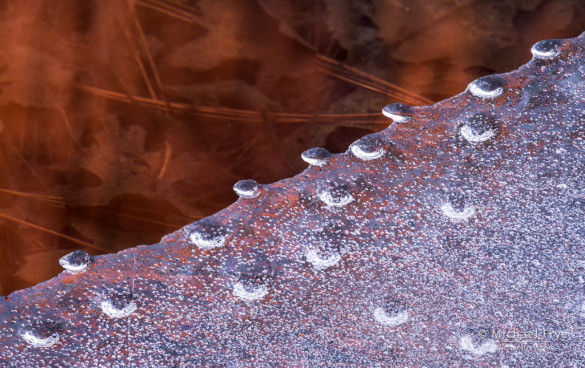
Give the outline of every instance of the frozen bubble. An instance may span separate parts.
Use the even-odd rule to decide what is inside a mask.
[[[128,293],[116,293],[108,299],[101,302],[100,306],[102,311],[107,315],[112,318],[124,318],[129,316],[137,309],[137,305],[133,300],[132,294]]]
[[[353,197],[349,191],[346,185],[342,184],[333,184],[327,189],[320,192],[318,196],[320,200],[324,202],[327,206],[332,207],[342,207],[354,201]]]
[[[250,249],[243,254],[235,253],[231,253],[222,261],[222,269],[231,276],[237,278],[238,281],[248,284],[253,283],[263,283],[272,276],[272,267],[270,259],[264,252],[259,249]]]
[[[390,104],[385,106],[382,110],[383,115],[391,119],[397,123],[403,123],[407,122],[411,120],[414,114],[413,108],[407,105],[398,103],[393,103],[395,104]]]
[[[225,258],[222,264],[222,270],[233,280],[232,291],[235,296],[245,301],[253,301],[261,299],[268,293],[268,286],[272,277],[274,276],[271,261],[267,254],[259,249],[250,249],[246,252],[240,253],[232,253]]]
[[[59,261],[60,265],[67,271],[74,274],[81,273],[87,270],[91,264],[93,260],[92,256],[86,252],[81,250],[77,250],[60,258]]]
[[[465,203],[465,197],[458,193],[454,193],[449,196],[447,201],[445,201],[441,207],[441,209],[444,215],[454,220],[462,220],[467,219],[471,217],[475,214],[475,207],[471,205]]]
[[[322,166],[326,164],[332,154],[327,150],[323,148],[318,147],[312,148],[305,151],[300,155],[303,160],[311,165],[318,166]]]
[[[189,238],[190,242],[196,246],[201,249],[210,249],[224,246],[227,238],[227,234],[224,228],[214,223],[203,220],[196,224],[199,227],[189,233]]]
[[[383,156],[385,152],[384,144],[382,140],[378,134],[371,134],[363,137],[355,142],[350,146],[350,150],[353,155],[360,159],[365,161],[377,159]]]
[[[233,294],[240,299],[246,301],[255,301],[263,299],[268,293],[268,289],[266,285],[245,285],[241,282],[236,282],[233,287]]]
[[[48,322],[44,322],[27,326],[22,330],[20,335],[24,341],[31,345],[35,347],[40,347],[44,348],[54,346],[60,339],[60,335],[55,324]]]
[[[470,143],[483,143],[497,136],[499,131],[499,127],[493,115],[483,113],[479,113],[466,121],[460,128],[460,135]]]
[[[562,45],[562,41],[557,39],[548,39],[550,40],[545,40],[538,42],[532,46],[531,51],[534,57],[534,58],[546,60],[554,59],[556,57],[560,54],[560,46]]]
[[[242,198],[257,198],[260,193],[259,185],[256,181],[252,180],[241,180],[236,183],[233,187],[233,189],[238,196]]]
[[[468,206],[461,210],[456,210],[450,202],[447,202],[442,205],[441,209],[444,214],[449,218],[458,220],[467,219],[471,217],[475,214],[475,210],[474,206]]]
[[[319,252],[315,249],[309,249],[306,255],[308,263],[309,261],[317,270],[324,270],[335,265],[339,263],[341,259],[341,255],[337,252],[332,252],[324,256]]]
[[[373,314],[376,321],[386,326],[391,327],[395,327],[404,323],[408,320],[409,316],[408,312],[405,305],[399,301],[392,301],[386,303],[382,306],[375,309]]]
[[[468,352],[469,352],[475,356],[481,356],[487,353],[493,353],[497,351],[498,347],[497,343],[490,339],[487,340],[480,344],[475,344],[471,335],[466,335],[460,338],[460,348]]]
[[[504,90],[504,86],[505,82],[503,78],[496,75],[489,75],[478,79],[470,83],[468,87],[468,91],[473,95],[477,97],[488,99],[497,97],[501,95]]]

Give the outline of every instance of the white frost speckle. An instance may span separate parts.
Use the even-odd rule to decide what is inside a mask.
[[[255,301],[263,299],[268,293],[268,288],[264,285],[260,285],[256,287],[252,288],[246,288],[243,284],[238,282],[239,283],[234,284],[233,290],[233,294],[240,299],[246,301]]]
[[[387,326],[391,327],[395,327],[404,323],[409,319],[408,311],[404,310],[390,316],[382,307],[379,307],[374,310],[374,319],[378,322]]]
[[[120,309],[114,307],[112,303],[108,300],[101,302],[101,310],[107,315],[112,318],[123,318],[127,317],[133,313],[137,309],[137,305],[132,301],[125,306],[124,308]]]

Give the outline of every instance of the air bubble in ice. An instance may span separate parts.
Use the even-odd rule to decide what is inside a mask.
[[[332,207],[342,207],[354,201],[354,198],[349,191],[346,185],[340,184],[333,184],[328,188],[320,192],[318,196],[320,200],[324,202],[327,206]]]
[[[385,106],[382,110],[383,115],[391,119],[397,123],[403,123],[407,122],[411,120],[414,114],[413,108],[407,105],[398,103],[393,103],[395,104],[390,104]]]
[[[102,301],[100,305],[102,312],[112,318],[124,318],[129,316],[138,308],[132,297],[132,294],[128,293],[114,293],[109,299]]]
[[[376,308],[373,313],[375,320],[381,324],[390,327],[395,327],[407,322],[409,316],[408,311],[404,304],[398,301],[391,301],[386,303],[382,306]]]
[[[268,291],[267,286],[262,284],[251,285],[245,285],[241,282],[236,282],[233,287],[233,294],[240,299],[244,301],[255,301],[263,299],[267,295]]]
[[[466,140],[471,143],[483,143],[495,137],[499,133],[499,128],[495,118],[491,114],[479,113],[467,120],[460,128],[460,135]]]
[[[22,339],[32,346],[36,347],[40,347],[44,348],[52,346],[59,342],[60,338],[60,334],[52,323],[41,323],[27,326],[21,331],[20,335]]]
[[[475,214],[475,208],[472,204],[467,204],[464,196],[458,193],[453,193],[455,194],[451,194],[441,207],[442,213],[446,216],[454,220],[462,220],[467,219],[471,217]]]
[[[260,192],[259,186],[257,182],[253,180],[241,180],[236,183],[233,187],[233,189],[238,196],[242,198],[257,198]]]
[[[60,265],[67,271],[74,274],[81,273],[87,270],[91,264],[93,259],[91,255],[84,251],[80,250],[76,250],[60,258],[59,261]]]
[[[351,145],[350,148],[351,153],[358,158],[365,161],[373,160],[381,157],[384,155],[385,151],[384,143],[378,134],[371,134],[363,137]]]
[[[312,148],[305,151],[300,155],[303,160],[311,165],[318,166],[322,166],[326,164],[332,154],[327,150],[323,148],[318,147]]]
[[[211,222],[201,221],[197,224],[198,227],[192,231],[189,235],[189,239],[191,243],[195,245],[201,249],[210,249],[224,246],[227,237],[227,233],[223,227]]]
[[[460,338],[460,348],[476,356],[481,356],[487,353],[493,353],[498,350],[498,346],[493,340],[489,339],[485,340],[482,344],[475,344],[471,335],[466,335]]]
[[[503,92],[505,83],[503,78],[495,75],[490,75],[478,79],[470,83],[468,87],[469,92],[474,96],[486,99],[493,98],[500,96]]]
[[[324,256],[319,252],[315,249],[309,249],[306,254],[307,261],[311,263],[316,269],[320,270],[324,270],[337,264],[338,264],[341,259],[340,253],[336,252],[331,252]]]
[[[531,51],[534,57],[534,58],[546,60],[554,59],[556,57],[560,54],[560,46],[562,45],[562,41],[557,39],[548,39],[550,40],[545,40],[538,42],[532,46]]]

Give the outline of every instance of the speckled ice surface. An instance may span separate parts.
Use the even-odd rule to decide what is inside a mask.
[[[296,177],[267,185],[246,182],[235,187],[244,196],[230,207],[165,237],[161,243],[89,259],[81,253],[62,262],[69,268],[58,277],[0,300],[0,366],[5,367],[330,367],[585,367],[583,337],[585,322],[585,35],[572,40],[545,43],[533,48],[535,58],[516,72],[477,80],[462,94],[429,107],[387,107],[393,115],[408,114],[401,123],[354,143],[347,153],[329,156],[321,151],[312,151],[303,156],[315,164]]]

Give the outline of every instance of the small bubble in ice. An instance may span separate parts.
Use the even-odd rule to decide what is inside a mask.
[[[447,202],[441,206],[443,214],[452,219],[462,220],[463,219],[467,219],[471,217],[475,214],[475,210],[474,206],[468,206],[461,210],[456,210],[451,203]]]
[[[59,261],[60,265],[67,271],[74,274],[81,273],[87,270],[91,264],[93,259],[91,255],[84,251],[80,250],[76,250],[60,258]]]
[[[465,199],[463,195],[459,194],[451,194],[448,198],[443,204],[441,208],[443,214],[451,219],[456,220],[462,220],[467,219],[471,217],[475,214],[475,206],[465,203]]]
[[[478,344],[474,343],[474,338],[470,335],[466,335],[460,338],[460,348],[476,356],[481,356],[487,353],[493,353],[498,350],[498,346],[493,340],[489,339],[482,342],[484,343]]]
[[[350,146],[350,150],[353,155],[362,160],[367,161],[377,159],[383,156],[385,152],[384,144],[382,140],[378,134],[371,134],[363,137],[357,141]]]
[[[189,238],[190,242],[196,246],[201,249],[210,249],[224,246],[227,238],[227,233],[223,227],[211,222],[201,221],[197,225],[198,227],[189,233]]]
[[[468,91],[474,96],[486,99],[498,97],[503,93],[504,89],[504,78],[494,75],[489,75],[478,79],[470,83],[468,87]]]
[[[479,113],[466,121],[460,128],[460,135],[470,143],[483,143],[495,137],[499,131],[498,125],[493,115],[483,113]]]
[[[354,198],[348,190],[346,185],[340,184],[333,184],[328,188],[320,192],[318,196],[320,200],[330,207],[343,207],[350,203],[354,201]]]
[[[21,331],[20,335],[24,341],[31,345],[31,346],[44,348],[54,346],[60,339],[60,335],[56,328],[54,324],[46,322],[48,323],[39,323],[27,326]]]
[[[305,151],[301,154],[301,158],[306,162],[311,165],[318,166],[324,166],[330,158],[331,154],[328,150],[319,147],[315,147]]]
[[[242,198],[257,198],[260,192],[259,186],[257,182],[253,180],[241,180],[236,183],[233,187],[233,189],[238,196]]]
[[[132,294],[128,293],[115,293],[108,299],[101,302],[100,306],[103,313],[112,318],[124,318],[130,316],[137,308],[137,304],[133,301]]]
[[[306,254],[307,261],[311,263],[316,269],[320,270],[324,270],[335,265],[339,263],[341,259],[341,255],[337,252],[333,252],[323,255],[315,249],[309,249]]]
[[[560,46],[562,45],[562,41],[557,39],[548,39],[550,40],[545,40],[538,42],[532,46],[531,51],[534,57],[534,58],[546,60],[554,59],[556,57],[560,54]]]
[[[403,104],[397,103],[393,103],[395,104],[390,104],[385,106],[382,110],[383,115],[391,119],[397,123],[403,123],[407,122],[411,120],[414,114],[414,110],[410,106]]]
[[[233,295],[244,301],[255,301],[263,299],[267,295],[268,291],[267,286],[262,284],[258,285],[259,284],[251,285],[245,285],[241,282],[236,282],[233,287]]]
[[[397,301],[392,301],[386,303],[382,306],[376,308],[373,313],[375,320],[381,324],[390,327],[395,327],[407,322],[409,316],[408,311],[405,306],[401,302]]]

